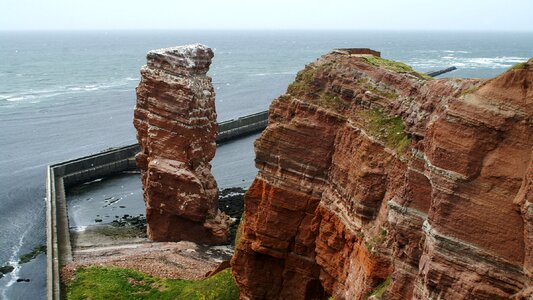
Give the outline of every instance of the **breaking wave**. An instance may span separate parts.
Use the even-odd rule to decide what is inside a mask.
[[[26,102],[35,103],[47,98],[71,94],[83,93],[109,89],[125,86],[132,85],[132,82],[139,80],[139,78],[129,77],[124,78],[124,79],[116,81],[104,83],[89,84],[71,85],[66,85],[48,89],[42,89],[23,91],[21,92],[0,94],[0,102]]]
[[[408,61],[408,63],[415,68],[423,69],[438,68],[453,66],[463,69],[493,69],[508,68],[518,63],[525,62],[528,58],[512,56],[488,57],[465,57],[455,56],[452,54],[447,54],[439,58],[431,59],[419,59]]]
[[[18,261],[18,257],[22,248],[24,239],[29,230],[30,229],[26,229],[20,237],[18,243],[13,246],[11,256],[7,264],[14,267],[13,271],[5,275],[5,276],[8,281],[4,287],[0,289],[0,299],[6,299],[6,293],[7,289],[11,287],[19,278],[19,274],[21,266]]]
[[[283,72],[278,72],[260,73],[251,74],[248,76],[264,76],[281,75],[294,75],[298,72],[292,71],[287,71]]]

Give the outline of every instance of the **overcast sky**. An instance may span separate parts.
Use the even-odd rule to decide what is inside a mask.
[[[368,0],[364,1],[354,0],[270,0],[266,1],[242,0],[192,0],[188,1],[170,0],[0,0],[0,30],[41,30],[146,29],[331,29],[364,30],[486,30],[533,31],[533,0]]]

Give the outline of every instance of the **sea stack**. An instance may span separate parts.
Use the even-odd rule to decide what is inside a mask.
[[[141,171],[149,238],[154,241],[177,241],[184,240],[209,244],[219,244],[224,242],[228,234],[228,217],[218,210],[218,191],[216,182],[211,172],[210,162],[215,154],[217,129],[214,91],[210,77],[206,75],[214,55],[211,49],[203,45],[196,44],[149,51],[147,55],[147,64],[141,68],[141,81],[136,91],[137,99],[134,114],[134,124],[141,150],[136,157],[137,164]]]
[[[335,51],[306,66],[298,75],[285,94],[273,101],[269,111],[269,125],[255,143],[257,176],[245,197],[245,210],[232,263],[232,270],[241,292],[241,299],[364,299],[529,299],[533,296],[533,187],[533,60],[518,65],[494,79],[433,79],[403,64],[355,51]]]

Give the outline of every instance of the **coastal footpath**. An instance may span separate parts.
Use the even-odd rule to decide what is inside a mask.
[[[285,94],[273,101],[269,111],[269,124],[255,144],[258,175],[245,196],[245,210],[232,263],[232,271],[243,299],[363,299],[532,299],[533,270],[533,60],[517,65],[494,79],[433,79],[403,64],[383,59],[366,49],[342,49],[325,55],[300,72]]]

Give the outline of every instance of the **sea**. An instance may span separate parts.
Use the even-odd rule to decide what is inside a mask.
[[[363,47],[381,51],[382,57],[397,60],[408,64],[418,71],[426,72],[456,66],[457,70],[444,75],[448,77],[492,77],[533,56],[533,32],[484,32],[348,31],[60,31],[56,32],[0,32],[0,266],[11,263],[16,269],[0,279],[0,299],[43,299],[46,295],[46,256],[42,254],[22,266],[17,263],[19,256],[45,243],[45,181],[47,165],[95,153],[108,148],[136,143],[132,119],[135,100],[135,88],[139,82],[139,70],[144,63],[147,50],[191,43],[202,43],[214,49],[215,56],[209,74],[213,78],[219,122],[267,109],[271,101],[284,92],[298,70],[334,48]],[[239,178],[231,178],[234,171],[230,167],[217,175],[227,185],[240,182]],[[233,158],[216,156],[221,162]],[[17,279],[30,279],[30,282],[17,282]]]

